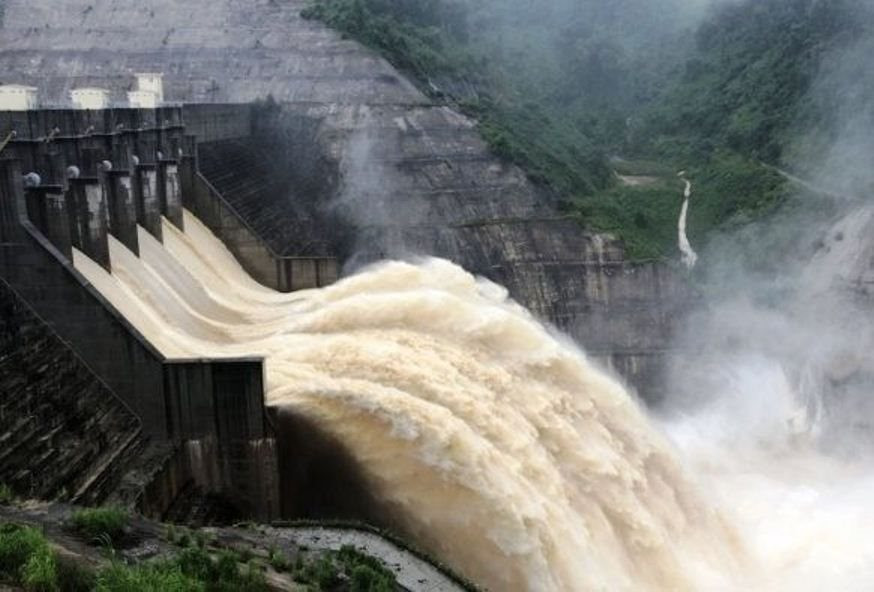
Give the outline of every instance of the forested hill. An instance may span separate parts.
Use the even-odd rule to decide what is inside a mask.
[[[862,3],[845,0],[755,0],[727,6],[703,22],[697,31],[695,48],[686,58],[668,89],[651,108],[645,141],[655,142],[672,140],[681,154],[685,150],[708,152],[721,146],[777,164],[801,135],[811,132],[827,134],[834,126],[833,116],[842,109],[840,93],[846,90],[846,85],[835,86],[818,94],[811,92],[826,63],[824,59],[854,46],[866,32],[865,23],[872,19]]]
[[[803,169],[829,148],[848,125],[839,118],[851,100],[856,113],[872,109],[870,68],[861,69],[859,45],[869,36],[867,0],[476,0],[315,0],[303,15],[321,20],[378,51],[413,78],[435,99],[446,101],[478,119],[483,136],[498,154],[520,165],[532,179],[552,188],[569,213],[590,229],[614,232],[623,238],[632,259],[673,257],[676,249],[677,170],[688,169],[696,184],[696,203],[690,218],[690,236],[701,243],[715,230],[739,226],[775,211],[790,193],[780,175],[760,165],[760,161]],[[826,70],[837,72],[829,83]]]

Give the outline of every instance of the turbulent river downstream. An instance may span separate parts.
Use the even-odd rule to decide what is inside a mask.
[[[112,275],[77,252],[75,267],[167,357],[265,356],[268,404],[307,417],[350,449],[375,496],[382,501],[403,534],[480,585],[494,592],[536,591],[549,592],[683,590],[864,590],[874,584],[874,513],[868,493],[874,491],[874,479],[854,465],[825,459],[786,429],[786,419],[796,411],[792,393],[775,374],[773,384],[755,384],[755,393],[775,401],[755,416],[763,430],[779,432],[765,447],[758,436],[745,445],[725,435],[726,414],[716,407],[664,421],[651,418],[621,384],[595,366],[571,341],[544,327],[501,288],[442,260],[381,263],[324,289],[282,295],[256,284],[210,232],[186,211],[184,233],[164,221],[163,245],[140,229],[140,258],[110,237]]]

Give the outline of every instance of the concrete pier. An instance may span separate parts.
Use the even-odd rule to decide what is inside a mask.
[[[108,218],[106,201],[103,190],[98,179],[93,177],[70,179],[71,189],[71,194],[75,196],[76,217],[78,222],[79,236],[82,251],[101,266],[110,271],[110,264],[108,242]]]
[[[134,167],[134,196],[138,223],[157,239],[162,241],[161,216],[161,206],[158,191],[157,166],[153,164],[139,164]]]
[[[185,442],[184,450],[192,478],[202,489],[222,492],[248,513],[262,519],[275,519],[279,514],[276,450],[273,439],[269,437],[264,412],[263,362],[260,358],[234,360],[176,360],[166,362],[164,366],[169,429],[172,438]]]
[[[70,233],[69,214],[67,210],[66,196],[63,187],[59,185],[43,185],[35,188],[29,188],[25,190],[28,218],[68,260],[72,261],[72,243]]]
[[[113,170],[106,174],[108,189],[108,204],[110,227],[110,233],[134,253],[139,254],[137,231],[137,211],[134,197],[131,174],[126,170]]]
[[[144,131],[139,131],[136,136],[136,143],[134,151],[139,160],[140,164],[155,164],[157,161],[157,133],[153,130],[146,130]]]
[[[179,229],[184,229],[183,220],[180,178],[178,160],[165,159],[158,162],[158,190],[162,213]]]
[[[0,245],[14,244],[20,234],[20,221],[19,212],[26,206],[21,181],[22,171],[20,161],[13,159],[0,159]]]
[[[112,147],[112,161],[115,169],[124,170],[132,170],[133,165],[132,160],[132,156],[134,153],[136,142],[136,131],[128,130],[121,130],[115,135]]]

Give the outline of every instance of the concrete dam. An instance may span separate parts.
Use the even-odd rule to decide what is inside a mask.
[[[201,152],[244,152],[245,138],[228,143],[229,126],[250,126],[255,116],[251,106],[206,106],[141,110],[6,112],[3,126],[17,130],[3,149],[2,180],[4,338],[3,479],[25,495],[87,503],[114,501],[137,506],[144,514],[183,521],[251,518],[357,518],[396,530],[490,589],[572,589],[595,586],[599,578],[655,588],[686,579],[670,546],[641,556],[618,550],[635,547],[638,536],[662,537],[699,504],[667,448],[628,395],[572,348],[565,348],[497,285],[475,278],[446,260],[382,264],[338,282],[338,259],[321,254],[279,254],[224,195],[246,196],[245,177],[213,174],[214,185],[200,168]],[[615,457],[616,478],[566,476],[578,456],[597,424],[608,431],[599,447],[625,449]],[[649,507],[648,494],[621,493],[623,480],[647,457],[647,482],[667,483],[679,503],[669,511]],[[627,523],[627,541],[608,521],[585,537],[583,525],[613,512],[617,494],[636,517]],[[553,481],[574,489],[563,501],[530,496]],[[514,457],[522,453],[538,475],[516,475]],[[717,523],[685,531],[691,541],[720,530]],[[575,558],[582,548],[599,567],[595,575]],[[497,498],[512,500],[494,521]],[[544,443],[531,435],[557,429]],[[580,522],[580,528],[557,529],[565,521]],[[301,250],[321,248],[309,240]],[[48,135],[24,136],[42,128]],[[650,525],[640,533],[638,519]]]
[[[131,0],[75,0],[58,5],[47,0],[5,0],[0,23],[0,72],[16,72],[16,82],[37,87],[47,105],[64,105],[74,88],[99,87],[109,91],[111,102],[125,98],[136,72],[163,72],[165,100],[199,104],[244,103],[272,98],[276,104],[258,114],[253,124],[212,134],[199,154],[202,171],[216,188],[234,176],[238,187],[224,195],[276,253],[333,254],[348,268],[385,258],[421,255],[441,256],[507,287],[515,299],[586,346],[587,351],[623,376],[649,401],[662,397],[663,372],[672,353],[667,345],[690,296],[681,275],[661,263],[628,263],[619,242],[610,236],[589,234],[560,214],[555,198],[530,182],[521,171],[490,154],[473,121],[429,99],[382,58],[320,24],[300,18],[305,0],[243,2],[236,0],[144,3]],[[259,184],[250,180],[266,167],[273,170],[277,188],[272,199],[255,199]]]
[[[785,316],[742,309],[683,324],[693,338],[672,339],[694,299],[679,268],[656,262],[629,262],[615,237],[587,232],[563,216],[554,196],[488,150],[472,120],[431,100],[381,58],[300,15],[302,0],[135,2],[131,0],[0,0],[0,70],[39,94],[30,110],[0,112],[0,482],[24,497],[92,505],[116,503],[169,523],[201,525],[250,520],[276,526],[295,519],[358,521],[396,533],[487,591],[870,589],[873,558],[870,466],[827,449],[870,432],[868,358],[847,355],[844,334],[823,338],[835,322],[819,313],[840,308],[854,336],[869,306],[871,209],[847,215],[806,270],[824,287]],[[149,91],[133,84],[138,75],[164,84],[151,107],[119,107],[149,99]],[[658,404],[675,357],[672,397],[650,413],[636,396]],[[465,587],[435,568],[438,584],[405,589],[456,590]],[[830,288],[838,268],[842,297],[860,308],[837,307]],[[106,105],[71,110],[76,97]],[[337,526],[330,537],[343,541],[347,528]],[[306,537],[326,536],[321,522]],[[670,349],[681,342],[699,356]],[[759,350],[737,347],[753,338]]]
[[[356,367],[392,367],[383,355],[414,356],[428,347],[448,355],[450,345],[393,332],[399,319],[375,314],[385,302],[351,298],[355,290],[371,289],[412,320],[424,313],[418,333],[439,335],[428,299],[460,305],[456,328],[482,347],[501,335],[532,340],[539,351],[503,351],[523,366],[510,370],[502,359],[481,362],[496,376],[477,388],[494,404],[523,398],[524,390],[504,390],[518,371],[548,406],[572,406],[566,389],[593,388],[604,405],[618,404],[623,418],[602,445],[644,434],[641,457],[660,456],[651,479],[670,481],[681,501],[664,514],[632,495],[624,509],[646,517],[648,536],[659,538],[700,506],[657,435],[650,435],[630,397],[575,352],[564,352],[533,319],[542,319],[584,343],[591,358],[613,369],[652,402],[660,399],[673,327],[690,296],[682,278],[662,263],[628,263],[616,238],[586,232],[560,214],[555,198],[487,150],[471,120],[431,101],[383,60],[319,25],[299,18],[301,2],[138,3],[126,0],[54,3],[7,0],[0,5],[0,66],[41,93],[42,109],[0,113],[0,281],[3,304],[0,421],[0,480],[24,495],[87,504],[119,502],[153,517],[179,522],[208,523],[238,519],[333,518],[363,520],[400,532],[491,589],[572,589],[595,584],[560,546],[604,553],[604,579],[655,587],[686,580],[670,545],[641,559],[621,550],[639,533],[616,537],[608,517],[591,541],[552,528],[562,520],[587,521],[584,501],[606,513],[607,500],[572,496],[562,503],[505,514],[492,530],[468,533],[462,525],[492,505],[489,486],[522,500],[537,481],[515,480],[505,450],[484,488],[467,491],[483,449],[527,450],[531,442],[507,440],[511,431],[475,438],[451,421],[450,443],[433,431],[434,392],[404,404],[405,417],[361,419],[366,397],[383,400],[394,380],[422,382],[422,376],[362,376]],[[445,497],[407,500],[409,477],[434,469],[429,463],[400,465],[397,432],[422,434],[423,446],[457,446],[459,470],[433,476]],[[115,104],[130,91],[134,72],[164,72],[166,107],[70,110],[67,97],[78,87],[101,87]],[[357,336],[386,331],[359,363],[336,335],[344,331]],[[441,257],[508,289],[506,293],[449,264],[432,260],[372,269],[368,264],[387,259],[419,260],[424,256]],[[525,374],[553,362],[565,369],[563,390],[546,394],[547,377]],[[473,513],[456,524],[439,514],[447,499],[466,499]],[[534,433],[547,428],[535,407],[526,415],[501,420]],[[280,334],[297,332],[325,340],[306,357],[304,345],[279,340]],[[529,451],[544,474],[573,481],[537,450]],[[461,556],[444,542],[463,535],[483,553]],[[483,379],[483,371],[468,367],[458,379],[469,386]],[[520,558],[516,572],[499,569],[495,556]],[[688,530],[689,539],[704,540],[720,525]],[[556,438],[556,448],[572,455],[573,438]],[[311,399],[334,392],[335,409]],[[341,330],[328,329],[329,313],[339,313]],[[511,298],[533,312],[521,314]],[[437,452],[413,447],[425,457]]]

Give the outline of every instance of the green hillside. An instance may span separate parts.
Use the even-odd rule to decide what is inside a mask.
[[[375,49],[410,76],[432,97],[451,104],[479,120],[482,135],[497,154],[521,166],[532,180],[556,192],[567,213],[589,229],[613,232],[624,239],[631,259],[674,257],[676,253],[676,219],[682,199],[677,171],[685,169],[695,184],[695,202],[689,221],[691,240],[700,244],[715,232],[743,225],[777,210],[793,192],[778,173],[759,164],[794,165],[800,155],[815,155],[836,138],[834,116],[846,98],[839,92],[817,87],[826,65],[866,36],[863,0],[750,0],[691,11],[683,0],[618,0],[608,3],[593,0],[480,0],[315,0],[303,16],[320,20]],[[870,96],[856,99],[868,108],[874,101]]]

